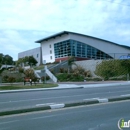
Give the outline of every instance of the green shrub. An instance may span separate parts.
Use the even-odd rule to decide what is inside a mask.
[[[75,76],[84,75],[85,69],[79,66],[75,66],[77,67],[73,69],[72,72],[74,75]]]
[[[85,71],[84,74],[85,77],[91,77],[91,72],[89,71]]]
[[[17,80],[13,77],[9,77],[8,80],[8,82],[12,84],[13,83]]]
[[[85,80],[88,81],[102,81],[102,79],[97,77],[85,77]]]
[[[2,78],[3,83],[4,82],[8,82],[9,75],[8,77],[8,75],[4,75]]]
[[[87,70],[86,70],[80,66],[77,66],[74,70],[73,68],[72,74],[73,72],[74,76],[78,76],[91,77],[91,72]]]
[[[129,73],[130,73],[130,60],[110,60],[106,61],[102,61],[102,63],[101,63],[98,65],[97,65],[95,73],[96,75],[100,76],[106,80],[107,80],[111,77],[114,77]]]
[[[19,73],[24,73],[24,69],[21,67],[19,67],[18,71],[19,69]]]
[[[56,76],[59,82],[60,80],[61,82],[64,81],[84,81],[84,77],[91,77],[91,75],[90,71],[85,71],[85,69],[79,66],[75,66],[77,67],[75,68],[70,72],[72,73],[67,73],[67,70],[63,68],[60,68],[60,72],[62,73],[56,75]]]
[[[35,75],[33,69],[28,69],[24,71],[25,77],[27,77],[31,78],[31,79],[35,77]]]
[[[75,76],[77,77],[73,76],[72,81],[84,81],[84,76],[82,75],[78,75],[80,76]]]
[[[10,77],[14,77],[16,82],[23,82],[23,80],[24,74],[22,73],[20,73],[16,71],[12,72],[8,70],[4,70],[1,74],[2,83],[3,82],[9,82],[8,79]]]
[[[56,76],[59,82],[60,81],[67,81],[67,78],[68,74],[66,73],[62,73],[64,74],[57,74]]]
[[[57,74],[56,76],[59,82],[60,80],[60,82],[67,81],[84,81],[84,76],[80,75],[76,76],[73,74],[71,73],[67,74],[69,73],[64,73],[62,74]]]
[[[64,73],[64,68],[60,68],[60,73]]]
[[[41,79],[43,81],[45,81],[45,76],[42,76]],[[46,76],[46,80],[49,80],[51,78],[48,76]]]

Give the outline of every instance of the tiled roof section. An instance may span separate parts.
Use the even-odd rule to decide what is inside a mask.
[[[124,48],[129,49],[130,49],[130,47],[125,45],[121,45],[113,42],[102,39],[91,36],[90,36],[83,34],[73,32],[67,31],[64,31],[57,33],[48,37],[41,39],[37,41],[34,42],[39,43],[40,43],[44,41],[48,41],[50,39],[55,38],[59,36],[61,36],[65,34],[74,34],[83,36],[95,39],[107,42],[111,44],[115,44]]]

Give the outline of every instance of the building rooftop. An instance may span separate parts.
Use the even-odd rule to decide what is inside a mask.
[[[54,38],[54,39],[59,36],[61,36],[65,34],[74,34],[83,36],[95,39],[103,41],[108,42],[112,44],[115,44],[124,48],[129,49],[130,49],[130,47],[125,45],[121,45],[110,41],[99,38],[87,35],[73,32],[67,31],[64,31],[57,33],[53,35],[49,36],[39,40],[35,41],[35,43],[40,43],[44,41],[48,41],[50,39]]]

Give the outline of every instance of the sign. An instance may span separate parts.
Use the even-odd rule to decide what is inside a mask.
[[[130,59],[130,55],[123,55],[118,58],[120,59]]]
[[[129,130],[130,126],[130,120],[126,121],[124,119],[120,119],[118,122],[118,126],[119,130],[122,130],[128,128]]]

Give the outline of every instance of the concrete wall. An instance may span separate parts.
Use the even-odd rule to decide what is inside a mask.
[[[96,76],[94,73],[95,69],[96,71],[96,66],[102,62],[102,60],[85,60],[83,61],[76,61],[75,63],[79,66],[80,66],[86,70],[90,70],[91,73],[93,77],[97,77]],[[75,68],[77,66],[73,65],[72,68]]]
[[[38,63],[37,62],[37,66],[41,64],[41,47],[37,47],[39,48],[36,48],[22,52],[18,53],[18,59],[21,58],[25,57],[26,56],[32,56],[36,59]]]

